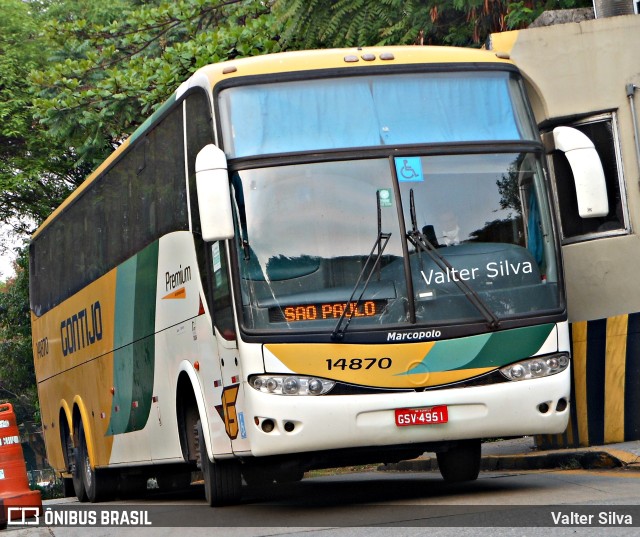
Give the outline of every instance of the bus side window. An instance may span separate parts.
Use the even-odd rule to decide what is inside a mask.
[[[228,340],[235,340],[236,336],[231,295],[231,288],[228,278],[228,266],[224,242],[205,243],[202,239],[201,233],[196,184],[195,163],[198,152],[205,146],[214,142],[212,124],[212,118],[208,100],[205,91],[197,90],[188,95],[185,100],[187,151],[187,160],[191,217],[191,225],[196,249],[203,288],[208,300],[214,324],[222,336]]]
[[[217,241],[211,244],[211,271],[213,279],[213,297],[214,323],[221,335],[228,340],[235,340],[236,336],[231,293],[231,288],[228,276],[228,265],[224,242]]]
[[[554,151],[549,156],[549,162],[552,169],[563,242],[568,243],[627,233],[629,232],[629,222],[624,183],[620,163],[616,118],[615,113],[608,113],[583,119],[567,125],[583,133],[594,145],[601,162],[604,173],[608,200],[608,210],[605,216],[586,218],[580,216],[573,174],[568,159],[562,151]],[[552,127],[547,136],[551,134]]]

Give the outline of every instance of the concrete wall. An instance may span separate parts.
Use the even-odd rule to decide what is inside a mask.
[[[623,169],[632,233],[626,236],[578,243],[565,246],[564,252],[568,284],[569,316],[572,321],[592,320],[640,310],[640,226],[640,172],[636,158],[631,115],[625,87],[630,83],[640,84],[640,16],[629,15],[512,32],[510,55],[525,76],[537,121],[541,124],[545,121],[602,111],[617,111]],[[507,36],[499,34],[491,39],[497,51]],[[636,97],[636,108],[640,110],[640,90]]]
[[[589,445],[640,439],[640,171],[636,155],[632,118],[626,87],[630,83],[640,86],[640,15],[626,15],[492,35],[491,49],[508,52],[525,77],[538,123],[570,121],[577,116],[615,111],[617,115],[621,157],[631,231],[622,235],[567,244],[563,246],[567,284],[569,316],[572,328],[573,362],[572,417],[568,431],[559,437],[538,439],[542,447]],[[635,94],[635,109],[640,113],[640,89]]]

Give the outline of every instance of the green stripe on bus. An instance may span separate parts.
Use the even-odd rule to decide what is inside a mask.
[[[159,243],[155,242],[122,264],[117,268],[114,339],[114,390],[108,435],[115,435],[142,429],[146,424],[151,406],[155,364],[155,325],[157,269]]]
[[[438,341],[421,362],[405,374],[409,374],[426,369],[432,372],[439,372],[478,368],[497,368],[519,360],[527,358],[537,353],[544,343],[555,326],[554,324],[542,325],[468,337],[452,340]]]
[[[489,339],[475,359],[464,368],[500,367],[535,355],[540,349],[554,328],[555,324],[547,324],[492,333]]]
[[[119,434],[125,432],[129,420],[128,411],[131,407],[133,377],[130,370],[130,366],[133,362],[133,347],[131,343],[133,339],[135,304],[135,278],[137,263],[137,256],[134,256],[123,263],[117,268],[115,302],[114,350],[113,367],[113,379],[115,391],[113,399],[109,426],[107,431],[108,435]]]
[[[155,331],[157,275],[159,243],[156,241],[138,254],[138,262],[136,274],[134,331],[133,390],[133,400],[128,427],[128,431],[142,429],[146,424],[150,412],[153,393],[155,362]]]

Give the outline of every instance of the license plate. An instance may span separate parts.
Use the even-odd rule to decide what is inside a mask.
[[[397,426],[405,426],[428,425],[439,424],[448,422],[448,409],[446,405],[442,405],[423,409],[395,409],[395,420]]]

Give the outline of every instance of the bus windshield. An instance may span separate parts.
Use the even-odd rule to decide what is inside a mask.
[[[296,330],[333,330],[346,308],[352,328],[405,324],[452,325],[482,321],[486,318],[469,297],[472,291],[497,320],[534,316],[560,307],[556,250],[539,156],[532,153],[495,153],[487,154],[415,155],[299,164],[235,171],[232,181],[237,215],[237,244],[242,294],[244,323],[247,329]],[[380,233],[391,236],[382,251]],[[372,255],[379,261],[363,270]]]
[[[532,127],[521,86],[514,74],[506,71],[480,71],[476,70],[467,72],[431,72],[375,76],[364,76],[297,81],[231,87],[221,92],[218,99],[225,150],[229,158],[317,150],[414,144],[465,142],[483,140],[522,140],[537,141],[537,134]]]

